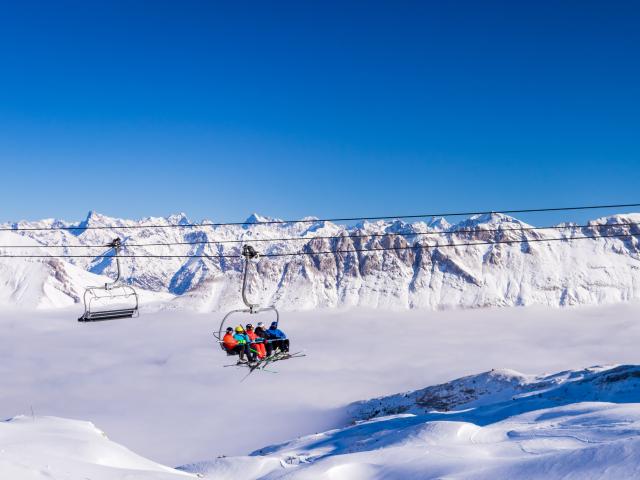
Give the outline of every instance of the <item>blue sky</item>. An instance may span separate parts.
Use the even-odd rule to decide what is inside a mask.
[[[640,154],[640,3],[631,1],[467,2],[463,1],[313,2],[115,1],[5,2],[0,3],[0,221],[44,217],[81,218],[91,209],[115,216],[138,217],[184,211],[194,220],[240,221],[254,211],[278,217],[379,215],[464,210],[639,202]],[[595,217],[592,212],[525,217],[534,223]]]

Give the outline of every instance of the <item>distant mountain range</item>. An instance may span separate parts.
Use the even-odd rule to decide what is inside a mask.
[[[90,255],[90,258],[45,259],[0,258],[0,304],[28,307],[52,307],[70,305],[78,301],[86,285],[102,283],[115,272],[113,259],[103,247],[77,248],[90,245],[104,245],[117,236],[123,239],[125,255],[231,255],[237,258],[123,258],[124,281],[143,291],[143,300],[157,300],[171,307],[208,311],[232,308],[242,305],[239,294],[242,263],[239,252],[245,242],[263,253],[306,252],[310,255],[261,258],[249,285],[253,302],[276,305],[284,310],[358,306],[397,309],[438,309],[528,305],[558,306],[618,302],[640,298],[640,214],[615,215],[594,220],[584,227],[564,223],[561,230],[521,230],[531,226],[504,214],[477,215],[452,226],[442,217],[419,222],[379,221],[347,226],[308,218],[308,223],[259,224],[269,218],[253,214],[246,225],[167,228],[163,226],[193,223],[183,214],[138,220],[116,219],[92,212],[81,223],[53,219],[5,224],[1,227],[28,228],[73,227],[69,230],[30,230],[0,234],[0,255],[27,253]],[[632,237],[536,242],[536,239],[595,236],[602,234],[638,234]],[[465,246],[444,246],[450,244],[497,241],[518,240],[524,243]],[[360,250],[364,249],[389,249],[384,251],[319,254],[313,252]],[[186,243],[237,240],[241,243],[195,244]],[[138,244],[161,244],[179,243],[171,246],[156,245],[132,246]],[[293,237],[293,241],[263,241]],[[335,239],[313,239],[319,236],[340,237]]]

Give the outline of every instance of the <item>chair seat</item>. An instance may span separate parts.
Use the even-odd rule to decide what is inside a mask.
[[[77,321],[84,322],[106,320],[118,319],[123,318],[131,318],[138,310],[134,308],[129,308],[127,309],[119,309],[115,310],[103,311],[85,312]]]

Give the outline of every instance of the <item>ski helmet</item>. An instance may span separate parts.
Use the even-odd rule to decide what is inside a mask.
[[[235,330],[237,333],[241,333],[245,331],[244,330],[242,326],[237,326],[235,329]]]

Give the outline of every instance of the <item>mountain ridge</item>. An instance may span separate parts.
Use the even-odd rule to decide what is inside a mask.
[[[623,214],[597,218],[583,226],[560,224],[566,228],[551,230],[525,230],[532,227],[512,216],[496,213],[472,216],[452,225],[443,216],[409,223],[398,220],[363,222],[353,225],[344,225],[305,217],[315,222],[260,224],[264,220],[279,220],[253,213],[243,225],[210,225],[193,228],[164,228],[170,225],[193,224],[184,213],[135,220],[115,218],[92,211],[81,222],[52,219],[6,223],[5,228],[45,228],[7,233],[30,239],[45,254],[86,254],[91,257],[60,259],[62,267],[67,263],[96,274],[114,276],[114,262],[112,256],[104,256],[104,245],[117,236],[123,239],[125,255],[152,255],[165,258],[124,258],[123,262],[123,281],[141,289],[176,296],[178,305],[199,310],[223,310],[241,306],[239,291],[242,263],[239,253],[243,243],[251,244],[261,253],[272,254],[304,252],[309,255],[263,258],[256,264],[258,275],[249,279],[249,294],[258,302],[292,310],[360,306],[378,308],[438,309],[536,305],[559,306],[608,303],[640,299],[640,244],[637,237],[537,242],[544,239],[605,234],[640,234],[640,214]],[[495,240],[514,240],[522,243],[461,246],[456,244],[491,242]],[[206,255],[210,258],[169,258],[168,255]],[[70,298],[76,302],[83,285],[76,285]],[[179,244],[171,246],[134,246],[148,243]],[[294,240],[267,242],[268,238],[290,238]],[[313,254],[336,250],[347,252],[333,254]],[[0,262],[16,264],[17,260],[2,258]],[[62,226],[70,230],[45,230]],[[92,230],[88,226],[109,227]],[[354,250],[381,250],[365,252]]]

